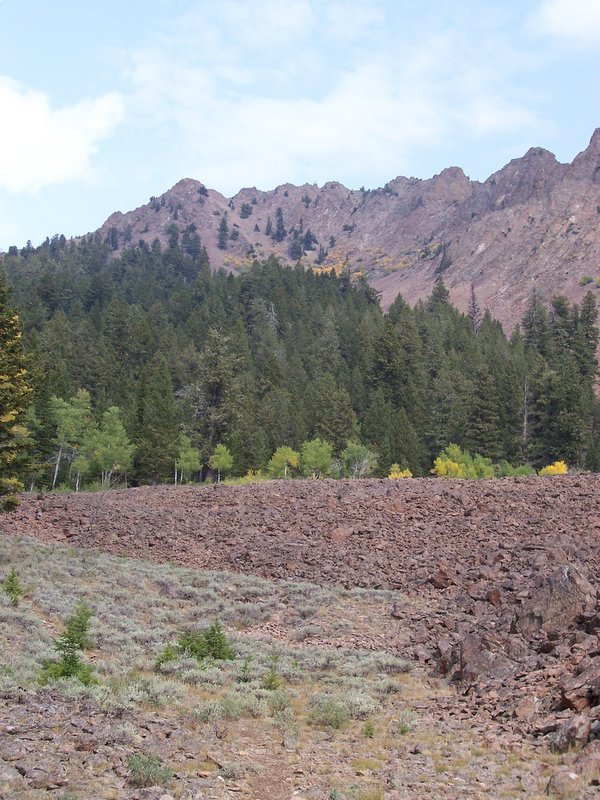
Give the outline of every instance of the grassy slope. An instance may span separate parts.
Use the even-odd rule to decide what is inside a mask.
[[[54,797],[137,797],[125,764],[136,753],[154,754],[176,773],[168,788],[174,797],[221,797],[227,788],[241,789],[243,797],[287,800],[296,789],[300,796],[355,800],[411,797],[489,797],[521,797],[539,797],[546,779],[537,762],[550,756],[523,744],[513,753],[480,728],[476,730],[446,713],[454,701],[453,692],[441,682],[413,671],[401,657],[402,631],[396,631],[389,611],[391,604],[404,602],[401,593],[330,588],[154,564],[0,535],[0,580],[15,566],[27,594],[15,609],[0,592],[0,691],[4,699],[0,723],[18,719],[29,725],[28,736],[34,736],[45,716],[62,732],[53,743],[41,737],[35,752],[52,763],[60,764],[69,784]],[[71,679],[41,689],[37,682],[43,659],[54,657],[53,642],[79,599],[92,607],[92,649],[84,654],[100,681],[87,689]],[[155,656],[182,630],[204,628],[219,617],[233,644],[236,660],[207,664],[185,658],[154,669]],[[102,761],[86,760],[76,746],[69,748],[68,716],[89,717],[92,732],[103,723],[120,732],[112,742],[101,738]],[[46,787],[35,788],[30,784],[0,787],[0,797],[25,799],[47,797]],[[267,675],[276,675],[277,688],[265,688]],[[173,729],[167,741],[161,732]]]

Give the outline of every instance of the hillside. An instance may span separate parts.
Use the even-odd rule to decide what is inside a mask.
[[[443,274],[453,302],[465,311],[472,282],[481,306],[486,307],[510,330],[521,318],[534,286],[546,300],[559,293],[579,302],[583,298],[582,277],[600,277],[600,240],[596,235],[600,202],[600,131],[596,129],[588,146],[571,164],[560,164],[549,151],[533,147],[521,158],[515,159],[483,182],[471,181],[458,167],[450,167],[428,180],[397,177],[378,190],[351,190],[336,182],[298,186],[284,184],[269,192],[247,187],[230,199],[194,180],[185,179],[144,206],[127,213],[115,212],[100,229],[101,237],[110,237],[116,252],[141,240],[167,243],[174,224],[182,231],[194,226],[208,252],[213,268],[233,269],[273,253],[285,261],[295,262],[301,255],[303,263],[329,269],[349,268],[353,273],[366,274],[371,284],[380,291],[386,308],[400,291],[410,304],[428,295],[438,274]],[[219,249],[219,230],[224,223],[226,229]],[[277,231],[278,208],[283,226]]]
[[[155,797],[132,790],[125,765],[127,753],[153,752],[175,768],[174,796],[216,798],[235,793],[262,800],[267,782],[271,799],[336,797],[342,800],[487,797],[595,796],[599,779],[599,600],[595,581],[600,555],[598,476],[488,481],[280,481],[245,487],[151,487],[108,493],[26,497],[16,514],[2,518],[4,565],[16,565],[27,592],[18,609],[0,608],[14,644],[3,660],[4,703],[14,732],[24,739],[20,751],[11,737],[0,748],[12,785],[31,792],[4,796],[37,799],[53,781],[78,791],[85,773],[111,797]],[[35,678],[67,611],[81,598],[94,609],[93,646],[88,656],[101,685],[88,690],[56,685],[36,689]],[[152,661],[178,630],[205,625],[217,614],[233,637],[236,660],[199,669],[189,658],[153,671]],[[326,696],[345,706],[350,716],[338,724],[310,712]],[[39,732],[74,719],[52,743]],[[270,669],[281,681],[277,691],[260,687]],[[72,753],[69,768],[56,766],[61,746]],[[248,679],[239,677],[244,656],[251,658]],[[46,545],[17,538],[27,533]],[[375,732],[363,733],[367,721]]]

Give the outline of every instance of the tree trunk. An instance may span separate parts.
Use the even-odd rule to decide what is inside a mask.
[[[55,488],[61,461],[62,457],[62,445],[61,445],[58,452],[57,459],[54,472],[52,484],[52,490],[56,489]]]
[[[528,378],[526,375],[524,382],[523,416],[522,438],[523,450],[523,456],[525,457],[529,434],[528,429],[529,401],[529,387]]]

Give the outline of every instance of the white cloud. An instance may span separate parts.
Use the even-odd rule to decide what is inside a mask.
[[[179,67],[160,57],[138,54],[134,76],[137,86],[136,107],[163,126],[167,138],[174,124],[177,128],[174,138],[182,145],[181,158],[187,160],[187,173],[229,193],[235,192],[243,185],[257,184],[267,188],[283,180],[324,182],[350,170],[365,176],[374,171],[391,177],[390,170],[407,167],[410,148],[436,140],[441,123],[436,103],[423,86],[407,79],[409,68],[402,75],[391,74],[379,63],[364,64],[336,76],[333,88],[316,99],[304,96],[281,98],[253,91],[232,95],[206,70]]]
[[[0,107],[3,111],[3,123],[0,127],[0,186],[12,192],[33,192],[49,185],[89,176],[91,168],[91,159],[96,152],[98,142],[111,133],[124,115],[124,103],[120,94],[110,93],[95,99],[85,99],[73,106],[55,109],[51,107],[50,99],[44,93],[27,88],[5,77],[0,76]]]
[[[301,0],[291,3],[293,13],[284,21],[276,11],[280,0],[265,0],[255,15],[239,0],[223,0],[202,17],[198,11],[176,27],[202,43],[190,51],[176,34],[164,33],[153,45],[132,55],[127,73],[133,88],[131,103],[141,126],[161,131],[171,172],[197,178],[229,195],[245,184],[268,188],[284,181],[320,183],[341,177],[352,186],[372,185],[401,173],[413,174],[418,155],[461,137],[484,140],[497,134],[523,133],[536,124],[527,100],[511,82],[522,67],[507,36],[472,37],[459,26],[415,35],[409,30],[386,29],[382,3],[359,0],[331,0],[323,4]],[[361,46],[347,46],[359,37]]]
[[[600,44],[600,2],[596,0],[544,0],[534,16],[533,25],[543,33],[567,40],[572,40],[582,44]]]

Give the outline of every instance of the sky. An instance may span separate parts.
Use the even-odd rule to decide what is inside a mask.
[[[266,190],[283,183],[324,183],[333,179],[351,188],[375,188],[400,175],[428,178],[449,166],[460,166],[471,179],[483,180],[533,146],[545,147],[566,163],[586,147],[600,120],[600,0],[164,0],[0,0],[0,250],[29,241],[36,245],[55,233],[76,236],[97,229],[113,211],[134,209],[189,176],[230,197],[247,185]]]

